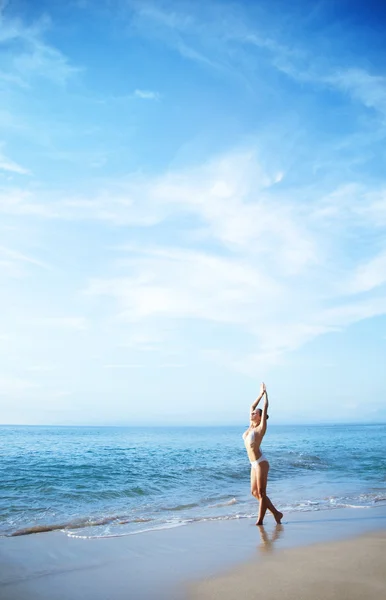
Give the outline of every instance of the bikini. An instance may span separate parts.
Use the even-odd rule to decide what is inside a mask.
[[[265,461],[268,462],[267,458],[265,457],[263,453],[262,453],[260,457],[256,460],[254,461],[250,461],[250,463],[252,468],[257,469],[258,464]],[[255,436],[255,432],[256,431],[252,430],[246,435],[248,435],[250,443],[251,444],[253,443]],[[245,434],[243,434],[243,438],[245,441]]]

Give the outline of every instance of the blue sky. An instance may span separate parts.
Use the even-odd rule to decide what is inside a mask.
[[[385,8],[378,2],[199,2],[142,0],[2,1],[0,16],[0,406],[2,423],[61,424],[242,424],[263,379],[268,384],[273,422],[385,421],[386,417],[386,180],[386,77],[384,57]]]

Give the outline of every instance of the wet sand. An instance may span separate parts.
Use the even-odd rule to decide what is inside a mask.
[[[130,600],[206,598],[301,598],[314,600],[322,596],[309,595],[312,591],[318,593],[323,580],[327,585],[330,580],[325,572],[330,569],[340,595],[328,596],[329,591],[323,592],[323,598],[352,599],[352,590],[362,589],[362,598],[371,599],[370,588],[378,592],[384,583],[379,572],[380,552],[385,568],[385,536],[379,532],[386,529],[386,505],[369,509],[347,509],[302,513],[293,513],[286,515],[282,526],[276,527],[274,521],[267,518],[264,530],[254,526],[255,520],[246,519],[192,523],[186,526],[121,537],[93,539],[70,538],[58,531],[16,537],[0,538],[0,600]],[[271,583],[256,588],[255,582],[259,569],[263,569],[259,577]],[[359,542],[354,538],[370,532],[375,532]],[[340,540],[346,540],[340,550]]]
[[[349,540],[287,550],[277,553],[272,553],[259,563],[252,561],[221,576],[208,579],[190,586],[188,596],[189,600],[232,600],[238,598],[245,600],[302,600],[381,600],[386,598],[386,529],[381,532],[369,534]]]

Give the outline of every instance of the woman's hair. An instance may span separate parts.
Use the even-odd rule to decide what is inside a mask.
[[[258,408],[257,410],[256,408],[254,412],[259,412],[261,417],[262,415],[262,411],[263,413],[262,409]],[[268,421],[269,416],[267,413],[266,418]]]

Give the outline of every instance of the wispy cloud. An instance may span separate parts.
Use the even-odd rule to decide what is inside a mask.
[[[359,265],[352,275],[351,280],[346,282],[346,290],[350,293],[361,293],[370,291],[381,286],[386,283],[386,251],[382,251],[367,262]]]
[[[124,364],[108,364],[104,365],[104,369],[136,369],[147,368],[148,366],[147,364],[135,363],[130,363]],[[185,365],[181,363],[159,363],[155,364],[153,368],[158,369],[170,369],[183,368]]]
[[[48,329],[55,328],[78,331],[84,331],[87,327],[87,320],[85,317],[69,316],[60,316],[56,317],[44,317],[31,319],[30,321],[36,325],[41,325]]]
[[[165,336],[160,334],[160,332],[150,331],[152,332],[145,331],[142,326],[141,331],[130,331],[129,333],[123,334],[123,340],[118,343],[119,348],[124,348],[147,352],[159,351],[161,349],[161,345],[165,340]]]
[[[341,188],[327,200],[328,195],[321,189],[311,203],[308,194],[303,206],[301,189],[286,191],[283,173],[265,171],[257,161],[254,152],[245,151],[224,155],[193,169],[170,173],[161,178],[147,179],[131,187],[130,204],[116,205],[116,223],[128,222],[128,211],[136,211],[134,198],[140,198],[142,209],[155,215],[147,224],[154,226],[168,219],[168,214],[189,214],[194,218],[191,233],[201,233],[189,243],[204,246],[215,241],[220,246],[218,252],[169,246],[129,245],[121,248],[122,255],[116,264],[123,275],[91,279],[86,291],[89,295],[115,299],[118,319],[128,323],[145,322],[151,318],[154,327],[165,320],[190,320],[209,321],[237,328],[253,338],[258,351],[242,357],[233,356],[231,361],[235,368],[253,371],[257,363],[277,361],[283,353],[296,349],[318,336],[342,329],[360,320],[386,313],[386,307],[382,299],[371,297],[362,302],[355,297],[358,291],[370,290],[383,283],[382,268],[384,257],[374,256],[366,267],[351,262],[348,275],[348,248],[342,240],[340,224],[351,222],[352,227],[370,231],[374,225],[360,214],[360,198],[366,191],[359,191],[358,203],[348,204],[350,185],[344,193]],[[333,214],[328,208],[329,201],[334,208]]]
[[[105,370],[106,369],[133,369],[142,368],[146,366],[145,364],[135,363],[128,363],[126,364],[108,364],[104,365]]]
[[[1,144],[0,146],[0,171],[4,171],[6,172],[13,173],[21,175],[29,175],[31,172],[14,161],[6,157],[1,151]]]
[[[261,361],[277,361],[283,353],[296,349],[318,336],[344,328],[351,324],[386,312],[382,298],[371,296],[364,301],[358,299],[356,294],[378,289],[384,282],[384,257],[376,246],[369,248],[370,255],[367,263],[352,260],[343,232],[348,226],[352,235],[368,234],[386,225],[378,216],[385,211],[385,190],[347,183],[332,190],[321,185],[311,189],[300,182],[298,187],[286,186],[287,173],[273,165],[262,165],[254,148],[245,148],[218,156],[195,167],[171,171],[161,176],[126,178],[95,198],[78,198],[53,201],[51,192],[47,203],[20,195],[3,207],[4,212],[14,211],[44,219],[100,220],[120,227],[124,224],[157,228],[172,217],[190,215],[185,246],[168,244],[160,246],[148,244],[121,246],[119,259],[112,262],[112,268],[120,275],[94,277],[86,288],[87,295],[115,300],[115,318],[130,324],[141,322],[149,330],[148,320],[152,318],[152,330],[157,336],[157,328],[168,320],[212,322],[235,328],[244,335],[251,335],[256,350],[248,356],[231,358],[236,368]],[[87,326],[82,318],[47,319],[48,324],[80,329]],[[139,339],[138,344],[147,347],[146,339]]]
[[[35,373],[47,373],[51,372],[55,370],[55,367],[51,365],[39,364],[35,365],[31,365],[26,368],[27,371]]]
[[[2,246],[0,246],[0,269],[13,277],[20,277],[24,272],[24,267],[27,265],[31,265],[46,270],[51,270],[51,267],[45,262],[10,248]]]
[[[159,100],[161,96],[158,92],[147,90],[136,89],[134,93],[134,97],[146,100]]]
[[[7,8],[0,8],[0,45],[4,45],[5,50],[2,54],[2,59],[0,63],[1,77],[4,82],[21,87],[27,87],[35,77],[44,78],[58,85],[65,85],[69,79],[79,72],[79,68],[71,65],[68,59],[61,51],[45,42],[44,38],[45,32],[52,26],[47,16],[29,25],[18,19],[7,17]]]
[[[334,74],[326,78],[326,82],[330,83],[345,92],[351,95],[355,99],[362,103],[367,107],[375,109],[386,116],[386,76],[374,75],[362,69],[356,68],[348,68],[345,70],[341,70]]]
[[[217,41],[219,30],[216,26],[217,22],[221,21],[220,14],[218,20],[214,19],[211,27],[205,21],[206,10],[204,10],[198,19],[192,6],[186,5],[187,10],[170,4],[159,6],[151,2],[137,2],[137,0],[130,0],[129,3],[134,17],[132,21],[133,26],[146,37],[150,36],[159,40],[179,53],[183,58],[220,71],[228,70],[228,62],[225,56],[213,56],[213,48],[208,51],[202,42],[209,39]],[[207,8],[211,11],[214,5],[209,4]]]
[[[386,112],[386,80],[383,75],[371,73],[349,62],[347,58],[336,56],[314,61],[314,56],[318,51],[317,46],[312,50],[304,44],[292,28],[288,26],[288,15],[278,28],[279,19],[274,20],[275,26],[269,21],[263,11],[259,12],[261,20],[260,26],[256,24],[257,19],[251,19],[248,11],[241,5],[223,5],[216,3],[209,3],[198,11],[194,3],[184,3],[177,5],[173,2],[166,2],[161,5],[151,2],[140,2],[130,0],[130,6],[137,18],[136,25],[146,37],[149,26],[153,34],[163,43],[172,47],[184,57],[233,76],[249,75],[249,81],[245,80],[245,85],[254,87],[258,90],[261,85],[261,78],[255,76],[259,63],[269,65],[278,71],[297,81],[307,84],[330,87],[347,94],[367,107],[377,110],[384,116]],[[259,56],[254,56],[253,49],[259,50]],[[340,40],[331,38],[331,45]],[[324,56],[321,50],[320,57]]]

